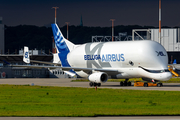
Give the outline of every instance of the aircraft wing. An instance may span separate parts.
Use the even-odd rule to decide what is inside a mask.
[[[61,64],[59,63],[46,62],[42,61],[30,60],[30,62],[37,63],[47,64],[52,65],[56,65],[61,66]]]
[[[37,65],[8,65],[11,67],[16,67],[29,68],[34,68],[39,69],[46,68],[55,69],[60,67],[58,66],[49,66],[41,65],[43,66]]]
[[[87,74],[93,71],[96,71],[105,72],[109,75],[114,75],[122,73],[117,70],[112,69],[108,69],[94,68],[86,68],[72,67],[67,67],[53,66],[46,66],[32,65],[9,65],[12,67],[20,67],[35,68],[39,69],[44,68],[55,69],[59,68],[65,71],[73,70],[74,71],[83,71],[87,73]]]

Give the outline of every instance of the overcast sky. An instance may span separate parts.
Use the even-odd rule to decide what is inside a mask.
[[[3,23],[8,26],[25,25],[23,24],[29,25],[33,25],[42,26],[50,24],[54,22],[54,9],[51,8],[55,6],[60,7],[57,11],[57,21],[60,26],[64,26],[66,22],[70,22],[70,25],[79,25],[81,16],[82,14],[83,22],[84,26],[100,26],[102,27],[107,26],[111,26],[110,19],[115,19],[115,25],[135,25],[158,26],[159,12],[159,0],[0,0],[0,16],[3,17]],[[162,0],[162,26],[168,26],[172,27],[176,26],[180,26],[180,0]]]

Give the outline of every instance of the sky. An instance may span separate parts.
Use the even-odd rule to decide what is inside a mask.
[[[3,24],[9,26],[26,25],[47,26],[54,22],[54,9],[51,7],[60,7],[57,10],[57,21],[58,25],[62,27],[62,26],[66,25],[65,22],[70,22],[70,25],[75,25],[75,26],[80,24],[81,14],[82,16],[84,26],[93,26],[108,27],[112,25],[110,19],[115,19],[114,25],[134,25],[149,26],[153,26],[158,27],[159,21],[159,0],[0,0],[0,16],[3,17]],[[171,27],[180,26],[180,0],[162,0],[162,26],[167,26]]]

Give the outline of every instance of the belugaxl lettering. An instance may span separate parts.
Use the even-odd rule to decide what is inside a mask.
[[[84,55],[84,60],[101,60],[103,62],[112,62],[121,61],[125,61],[124,54],[102,54],[102,56],[98,55]]]

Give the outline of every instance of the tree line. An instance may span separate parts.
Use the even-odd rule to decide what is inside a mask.
[[[25,46],[28,46],[30,50],[31,49],[45,50],[47,54],[49,50],[52,51],[52,37],[53,35],[51,27],[41,27],[30,25],[20,25],[16,26],[5,26],[5,52],[9,51],[11,54],[19,50]],[[112,30],[112,28],[110,27],[93,27],[81,26],[77,26],[71,25],[73,26],[69,26],[69,40],[75,44],[81,44],[89,42],[93,41],[92,40],[92,36],[111,36]],[[132,29],[142,29],[155,28],[152,26],[147,26],[131,25],[123,26],[125,25],[114,26],[114,35],[117,36],[118,36],[119,33],[123,32],[127,32],[128,36],[132,34]],[[64,26],[60,28],[65,38],[66,38],[67,32],[67,28],[68,27]]]

